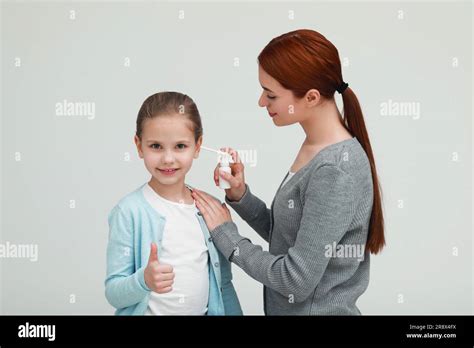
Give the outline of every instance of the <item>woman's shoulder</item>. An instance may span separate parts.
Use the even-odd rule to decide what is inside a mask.
[[[370,163],[367,154],[357,139],[355,137],[339,143],[333,144],[321,150],[313,164],[310,171],[313,175],[319,171],[330,171],[337,172],[341,174],[345,174],[357,181],[371,174]]]

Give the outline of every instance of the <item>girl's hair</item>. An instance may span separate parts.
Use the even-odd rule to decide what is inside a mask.
[[[258,62],[264,71],[277,80],[283,87],[292,91],[294,96],[298,98],[303,98],[308,90],[317,89],[324,98],[333,99],[335,91],[343,84],[340,59],[337,48],[322,35],[314,30],[302,29],[286,33],[271,40],[258,56]],[[361,108],[357,98],[351,88],[347,87],[342,93],[343,105],[343,117],[341,121],[343,125],[351,134],[357,138],[368,156],[372,173],[374,197],[366,249],[375,254],[381,251],[385,244],[384,229],[384,221],[382,209],[381,193],[373,153],[366,128]]]
[[[197,106],[191,98],[183,93],[166,91],[154,94],[145,99],[138,113],[136,124],[136,133],[137,137],[141,138],[141,136],[145,119],[151,119],[160,116],[169,116],[176,115],[185,117],[192,122],[195,141],[197,142],[203,133],[201,118]]]

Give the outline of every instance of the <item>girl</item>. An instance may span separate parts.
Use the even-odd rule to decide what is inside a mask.
[[[206,225],[191,196],[192,188],[185,184],[185,176],[192,166],[193,160],[198,157],[202,140],[201,119],[196,105],[190,97],[176,92],[161,92],[148,97],[141,106],[137,117],[135,141],[138,152],[151,176],[150,181],[126,196],[112,209],[108,219],[110,231],[107,252],[107,276],[105,282],[105,294],[109,303],[116,308],[115,315],[241,315],[242,311],[233,286],[230,263],[214,246]]]
[[[366,289],[369,281],[369,254],[380,252],[385,243],[381,200],[374,157],[362,113],[356,95],[343,80],[338,52],[335,46],[319,33],[311,30],[297,30],[274,38],[259,55],[259,78],[263,91],[258,104],[266,108],[275,126],[285,126],[298,123],[307,135],[293,164],[285,176],[269,209],[264,202],[254,195],[245,182],[243,165],[239,163],[232,164],[232,174],[221,174],[224,179],[230,182],[231,188],[226,190],[226,202],[263,238],[269,243],[269,253],[240,235],[226,207],[204,193],[194,191],[195,198],[217,247],[226,257],[264,285],[264,310],[267,315],[356,315],[361,314],[355,302]],[[342,117],[333,98],[336,91],[342,94],[344,108]],[[234,150],[228,150],[237,163],[238,157]],[[214,179],[219,175],[216,168]]]

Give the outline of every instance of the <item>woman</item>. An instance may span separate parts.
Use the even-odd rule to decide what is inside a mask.
[[[297,30],[274,38],[259,55],[259,80],[264,90],[258,104],[267,109],[275,125],[282,126],[299,123],[307,135],[293,164],[283,180],[269,210],[259,198],[252,194],[244,178],[244,168],[234,150],[226,149],[235,158],[231,174],[221,174],[232,186],[226,190],[225,200],[269,245],[268,252],[240,235],[227,207],[205,193],[194,189],[193,195],[208,227],[214,244],[231,261],[240,267],[249,275],[264,285],[264,307],[266,315],[360,315],[355,302],[367,288],[369,279],[369,253],[379,253],[385,244],[381,197],[373,154],[359,103],[354,93],[343,80],[338,52],[334,45],[319,33],[311,30]],[[344,106],[342,117],[333,98],[336,91],[342,94]],[[219,179],[217,167],[213,179]]]

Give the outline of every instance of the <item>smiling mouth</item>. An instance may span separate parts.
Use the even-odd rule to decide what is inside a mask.
[[[166,175],[171,175],[173,174],[178,170],[180,169],[158,169],[160,172]]]
[[[278,114],[276,113],[271,113],[269,112],[270,117],[273,117]]]

